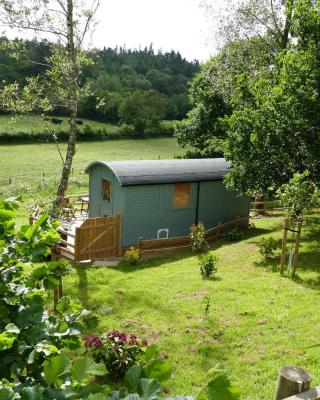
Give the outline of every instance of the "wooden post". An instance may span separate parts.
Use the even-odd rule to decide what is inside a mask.
[[[142,243],[143,237],[139,237],[138,246],[138,247],[141,255],[142,247]]]
[[[240,216],[236,216],[236,228],[238,232],[240,229],[240,220],[239,222]]]
[[[115,237],[116,245],[115,256],[121,256],[121,219],[120,214],[116,214],[115,219],[116,217],[115,224]]]
[[[55,288],[54,291],[53,295],[54,299],[54,310],[56,313],[56,308],[59,298],[59,291],[58,293],[59,289],[57,288]]]
[[[301,234],[302,226],[302,222],[298,222],[297,225],[297,233],[295,245],[294,256],[293,265],[292,274],[293,278],[295,276],[298,264],[299,249],[300,243]]]
[[[285,270],[286,252],[287,244],[288,232],[289,224],[289,220],[287,219],[285,219],[284,224],[284,228],[282,244],[281,258],[280,267],[280,273],[282,276]]]
[[[58,292],[59,298],[60,300],[63,296],[63,284],[62,277],[61,275],[59,279],[60,281]]]
[[[311,377],[309,373],[301,367],[288,365],[281,367],[279,373],[275,400],[281,400],[293,395],[299,394],[309,390],[311,382]]]
[[[217,239],[220,239],[221,237],[221,230],[220,225],[221,227],[221,222],[218,222],[217,227]]]

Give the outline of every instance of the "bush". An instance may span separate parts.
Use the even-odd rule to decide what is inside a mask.
[[[98,336],[91,336],[85,339],[85,345],[87,349],[92,355],[94,360],[99,363],[104,363],[110,375],[116,378],[122,378],[130,367],[137,364],[142,360],[144,352],[144,347],[148,344],[143,341],[139,342],[134,334],[129,334],[117,331],[112,331],[100,337]]]
[[[190,229],[190,235],[192,243],[192,251],[196,253],[201,253],[205,251],[208,247],[205,238],[205,231],[206,233],[205,227],[203,223],[200,222],[196,225],[192,225]]]
[[[200,272],[203,279],[210,279],[218,270],[216,265],[218,261],[218,256],[209,253],[200,258]]]
[[[230,241],[237,241],[242,239],[242,233],[236,228],[233,229],[223,234],[223,237]]]
[[[262,238],[260,242],[258,243],[259,249],[260,254],[264,256],[265,259],[274,255],[274,251],[279,247],[279,242],[275,239],[271,237],[269,238]]]
[[[135,265],[139,262],[140,258],[140,250],[132,246],[125,252],[125,258],[130,264]]]

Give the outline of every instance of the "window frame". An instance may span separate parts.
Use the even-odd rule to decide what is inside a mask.
[[[112,194],[112,182],[109,180],[105,178],[102,178],[101,181],[102,182],[101,187],[101,191],[100,196],[101,194],[102,201],[108,204],[111,204]],[[108,183],[109,189],[109,200],[104,197],[105,191],[105,183]]]
[[[189,209],[192,207],[192,186],[191,182],[177,182],[173,184],[172,195],[172,209],[175,211],[181,211]],[[184,206],[175,206],[175,197],[176,189],[177,185],[188,185],[189,189],[188,196],[189,194],[189,198],[188,205]]]

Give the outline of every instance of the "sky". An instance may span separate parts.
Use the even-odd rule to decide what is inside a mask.
[[[173,49],[178,51],[189,60],[197,59],[204,62],[216,51],[216,45],[210,35],[212,20],[206,17],[204,9],[200,7],[200,0],[102,0],[97,16],[98,24],[92,39],[95,47],[113,47],[125,44],[127,48],[135,48],[148,46],[152,43],[155,50],[161,48],[163,52]],[[225,0],[213,0],[217,5]]]

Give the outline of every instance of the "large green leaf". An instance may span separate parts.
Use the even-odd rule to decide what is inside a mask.
[[[43,265],[39,267],[35,269],[34,269],[31,275],[31,278],[37,281],[40,280],[44,279],[46,277],[48,270],[47,266],[45,265]]]
[[[59,378],[65,374],[70,370],[71,364],[67,357],[64,355],[60,355],[53,357],[48,360],[45,361],[44,366],[44,374],[45,380],[48,385],[52,385],[53,383],[57,383],[58,378]]]
[[[138,393],[142,399],[147,400],[155,400],[159,397],[161,392],[161,388],[159,383],[157,380],[153,379],[141,379],[138,384]]]
[[[153,345],[148,346],[145,352],[145,359],[148,361],[152,359],[157,357],[159,353],[159,347],[155,344],[151,344]]]
[[[156,379],[160,381],[161,382],[170,379],[171,375],[171,369],[170,365],[166,362],[162,360],[158,359],[155,359],[148,363],[144,368],[144,370],[148,378],[152,379]]]
[[[4,333],[0,333],[0,351],[6,350],[11,348],[12,347],[15,340],[16,340],[16,336],[11,333],[2,332]]]
[[[57,288],[60,284],[60,280],[53,275],[47,275],[46,279],[44,279],[44,286],[45,288],[51,290]]]
[[[43,400],[43,394],[45,389],[39,385],[35,386],[27,387],[21,390],[21,399],[24,400]]]
[[[13,400],[15,397],[15,395],[13,391],[7,388],[1,388],[0,391],[0,400]]]
[[[104,364],[99,364],[95,363],[92,359],[85,357],[81,357],[76,360],[73,364],[71,370],[71,375],[77,382],[81,383],[87,374],[99,376],[105,375],[108,373]]]
[[[138,365],[135,365],[128,369],[128,370],[125,375],[124,379],[124,383],[129,393],[136,393],[139,380],[141,379],[142,373],[143,372],[142,367]]]
[[[207,392],[208,400],[236,400],[240,399],[240,391],[238,387],[232,385],[229,380],[227,376],[222,374],[216,377],[210,381],[207,387]]]

